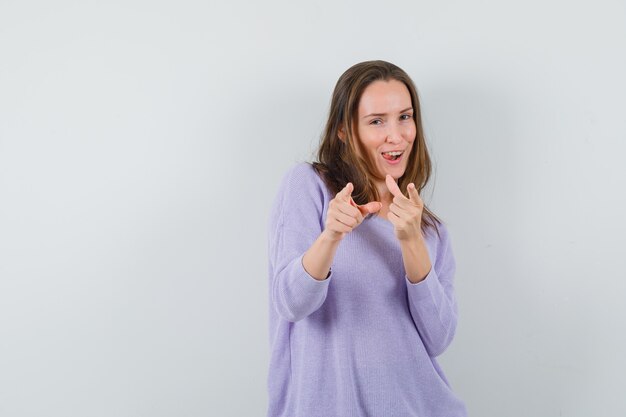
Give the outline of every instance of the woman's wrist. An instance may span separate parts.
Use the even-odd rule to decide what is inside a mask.
[[[309,275],[318,280],[325,280],[329,276],[332,263],[336,250],[339,245],[341,239],[337,240],[327,233],[324,230],[304,255],[302,260],[304,269],[306,270]]]
[[[343,239],[343,233],[333,231],[328,229],[324,229],[320,235],[320,238],[325,241],[328,242],[334,243],[339,242]]]
[[[425,240],[423,239],[414,239],[410,241],[401,241],[400,244],[406,274],[409,281],[415,284],[423,281],[430,271],[432,267],[428,250]]]

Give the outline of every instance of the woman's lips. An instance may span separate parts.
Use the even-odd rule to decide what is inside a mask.
[[[401,162],[402,159],[404,155],[404,153],[403,153],[396,158],[398,159],[393,160],[387,159],[381,154],[382,159],[387,163],[391,165],[395,165]]]

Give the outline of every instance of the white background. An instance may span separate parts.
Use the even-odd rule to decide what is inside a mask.
[[[0,416],[264,416],[267,403],[265,387],[269,354],[266,240],[267,216],[281,177],[295,162],[310,160],[318,143],[335,81],[346,68],[365,59],[386,59],[404,68],[415,80],[422,100],[425,127],[437,171],[425,200],[449,224],[458,265],[457,290],[461,315],[456,341],[440,359],[447,376],[473,416],[626,416],[625,254],[626,50],[626,3],[622,1],[440,1],[340,2],[82,1],[0,1]]]

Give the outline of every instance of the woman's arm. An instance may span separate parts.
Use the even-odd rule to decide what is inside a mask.
[[[424,205],[413,183],[409,184],[407,188],[408,198],[404,196],[393,178],[387,174],[386,185],[393,197],[393,201],[389,207],[388,219],[394,224],[394,231],[400,243],[405,269],[405,278],[408,294],[409,308],[418,332],[430,356],[438,356],[445,350],[452,340],[455,332],[457,320],[457,308],[454,296],[453,283],[455,264],[446,227],[440,223],[433,267],[421,225],[421,221]]]
[[[456,266],[446,226],[440,225],[439,228],[441,237],[435,251],[434,264],[423,280],[417,283],[412,283],[408,272],[405,280],[407,288],[410,313],[423,342],[430,356],[434,357],[442,354],[453,340],[457,326],[458,312],[453,283]]]
[[[281,318],[293,322],[303,319],[318,309],[324,303],[332,274],[330,268],[338,243],[327,242],[322,232],[323,226],[322,220],[324,209],[324,185],[311,166],[307,164],[298,164],[285,175],[279,189],[270,217],[268,235],[270,301]]]
[[[349,183],[328,202],[328,207],[324,207],[326,187],[310,165],[300,165],[294,169],[283,183],[273,213],[279,213],[273,215],[270,225],[270,231],[276,231],[270,238],[270,266],[276,265],[278,273],[273,273],[271,277],[274,302],[278,313],[287,320],[296,321],[305,317],[320,307],[325,299],[329,280],[332,274],[331,267],[337,249],[342,239],[363,221],[365,215],[379,211],[381,207],[380,202],[370,202],[364,205],[357,205],[352,198],[353,184]],[[279,268],[286,260],[288,264],[283,268]],[[324,210],[327,218],[323,221]],[[300,261],[297,265],[296,258]]]

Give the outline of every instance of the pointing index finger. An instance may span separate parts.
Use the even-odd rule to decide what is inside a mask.
[[[386,177],[386,183],[387,187],[394,197],[396,197],[400,196],[404,197],[400,189],[395,181],[391,175],[387,174]]]
[[[353,190],[353,184],[350,182],[348,182],[344,188],[340,191],[341,197],[344,201],[349,201],[351,198],[351,194]]]
[[[410,199],[413,203],[418,204],[420,203],[421,199],[417,190],[414,184],[415,183],[410,183],[408,187],[407,188]]]

